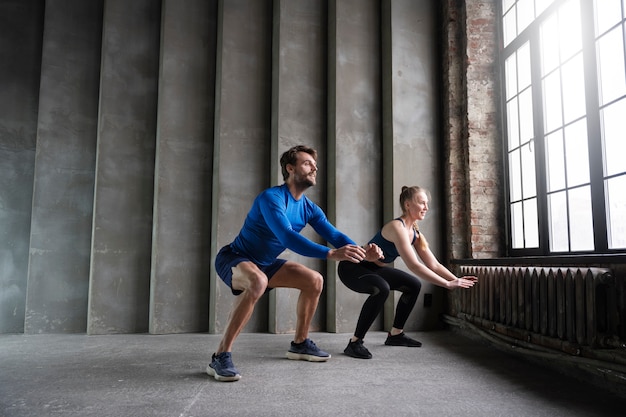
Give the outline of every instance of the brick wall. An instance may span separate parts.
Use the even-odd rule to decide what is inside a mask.
[[[498,58],[496,1],[458,0],[444,0],[442,4],[443,120],[442,128],[446,161],[446,187],[445,192],[448,208],[448,256],[453,259],[468,258],[493,258],[504,254],[505,229],[504,210],[504,187],[502,165],[502,149],[498,108],[499,110],[500,88],[497,75]]]

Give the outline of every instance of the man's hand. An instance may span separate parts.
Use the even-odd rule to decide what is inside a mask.
[[[328,252],[327,259],[331,260],[340,261],[349,261],[354,263],[358,263],[365,259],[366,255],[366,250],[358,245],[354,245],[350,244],[337,249],[332,249]]]

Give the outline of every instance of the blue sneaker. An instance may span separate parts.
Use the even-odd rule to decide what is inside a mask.
[[[242,378],[241,376],[233,364],[231,356],[231,352],[223,352],[217,355],[213,353],[212,358],[212,362],[206,368],[208,375],[213,376],[218,381],[226,382],[237,381]]]
[[[331,358],[330,354],[319,349],[313,341],[307,338],[302,342],[297,344],[292,341],[291,346],[289,350],[286,355],[288,359],[297,360],[303,360],[317,362],[322,362],[326,361]]]

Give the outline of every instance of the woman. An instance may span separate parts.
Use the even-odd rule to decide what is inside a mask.
[[[370,262],[364,261],[357,264],[345,261],[339,262],[338,273],[341,280],[348,288],[360,293],[370,294],[363,306],[358,320],[355,332],[344,352],[348,356],[365,359],[371,359],[372,355],[364,345],[363,340],[366,333],[382,309],[390,291],[395,290],[403,292],[397,305],[393,324],[384,345],[417,347],[422,346],[420,342],[410,338],[404,333],[403,328],[417,300],[421,287],[421,283],[418,277],[439,286],[449,289],[472,287],[478,278],[472,276],[456,277],[438,261],[429,248],[425,236],[419,232],[418,222],[423,220],[428,210],[428,192],[424,189],[416,186],[410,187],[403,186],[399,199],[403,215],[385,224],[382,228],[370,241],[382,249],[384,257],[378,261]],[[413,275],[386,265],[395,260],[399,255]],[[418,256],[423,261],[419,263]]]

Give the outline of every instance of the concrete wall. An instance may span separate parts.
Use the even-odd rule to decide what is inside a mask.
[[[161,49],[155,172],[154,213],[150,299],[150,333],[166,333],[204,331],[208,325],[208,305],[211,243],[211,223],[210,219],[213,154],[212,142],[214,106],[216,29],[217,1],[195,0],[191,1],[165,0],[162,7]]]
[[[384,164],[382,174],[383,181],[384,217],[387,221],[402,214],[398,201],[402,186],[418,185],[429,190],[431,194],[428,217],[420,224],[420,229],[425,235],[434,254],[439,257],[444,253],[442,249],[442,232],[444,211],[441,190],[442,161],[440,157],[442,145],[438,129],[439,115],[435,110],[439,106],[437,31],[436,21],[430,17],[438,14],[434,2],[405,0],[391,0],[383,2],[382,26],[383,34],[383,92],[384,96],[383,121],[383,148]],[[438,326],[438,315],[442,308],[445,297],[444,290],[424,281],[415,309],[409,320],[412,328],[431,328]],[[388,328],[392,325],[393,313],[399,294],[395,292],[387,301],[384,327]],[[431,294],[433,302],[432,307],[424,307],[423,299],[426,294]],[[409,271],[400,258],[394,266]]]
[[[25,327],[26,333],[53,332],[84,332],[86,327],[89,278],[91,233],[94,191],[102,19],[103,1],[85,2],[80,0],[60,1],[46,1],[43,42],[34,182]]]
[[[317,185],[307,192],[307,196],[324,208],[326,204],[326,191],[327,172],[324,168],[327,164],[327,156],[325,134],[326,121],[325,106],[327,76],[326,72],[327,36],[326,5],[322,2],[312,2],[308,0],[274,0],[273,5],[272,109],[271,152],[271,184],[281,184],[283,180],[279,160],[282,153],[294,145],[305,144],[318,150],[320,168]],[[296,321],[295,314],[299,291],[292,289],[278,289],[269,293],[269,331],[283,333],[295,331]],[[315,270],[323,271],[324,262],[318,259],[306,258],[287,250],[283,257],[303,264]],[[325,329],[325,298],[323,295],[311,325],[312,331]],[[320,244],[324,242],[308,227],[303,230],[303,234]]]
[[[218,34],[217,57],[216,102],[214,140],[215,161],[213,175],[212,245],[211,249],[212,265],[216,253],[223,246],[231,242],[236,235],[255,196],[262,190],[270,185],[271,147],[270,134],[271,130],[272,28],[272,2],[265,0],[222,0],[218,7]],[[213,332],[220,332],[225,326],[231,306],[234,301],[230,291],[213,272],[211,276],[209,330]],[[254,313],[244,331],[266,331],[268,327],[268,297],[264,296],[258,303]]]
[[[382,136],[381,121],[381,76],[380,1],[338,0],[331,3],[329,14],[329,78],[328,109],[329,171],[338,173],[329,181],[329,217],[341,230],[345,230],[358,244],[364,244],[375,234],[382,222],[381,197],[381,140]],[[336,273],[336,263],[329,263],[326,284],[329,291],[327,327],[329,331],[344,332],[354,331],[361,307],[367,296],[354,293],[343,285]],[[378,329],[382,323],[374,323]]]
[[[44,2],[14,0],[0,2],[0,127],[0,333],[15,333],[24,331],[31,215],[33,192],[37,123],[39,83],[42,54],[42,43]]]
[[[235,298],[216,275],[212,264],[217,251],[235,237],[256,194],[266,187],[282,183],[278,161],[282,151],[301,142],[319,150],[320,176],[308,196],[322,206],[336,225],[359,243],[365,243],[384,222],[400,213],[396,200],[402,185],[419,184],[431,188],[435,205],[424,230],[437,253],[441,250],[441,149],[438,133],[436,5],[431,1],[282,0],[96,1],[0,1],[1,36],[0,99],[0,332],[164,333],[222,331]],[[304,258],[286,251],[284,257],[301,262],[324,273],[327,285],[310,330],[352,332],[364,297],[347,290],[336,277],[336,264]],[[293,332],[297,291],[271,291],[257,306],[245,332]],[[437,311],[417,308],[406,330],[432,327]],[[310,229],[306,236],[320,240]]]
[[[148,331],[154,174],[155,156],[160,24],[160,4],[151,0],[138,0],[129,3],[123,0],[109,0],[105,3],[103,23],[101,72],[95,183],[87,332],[91,334],[143,332]]]

